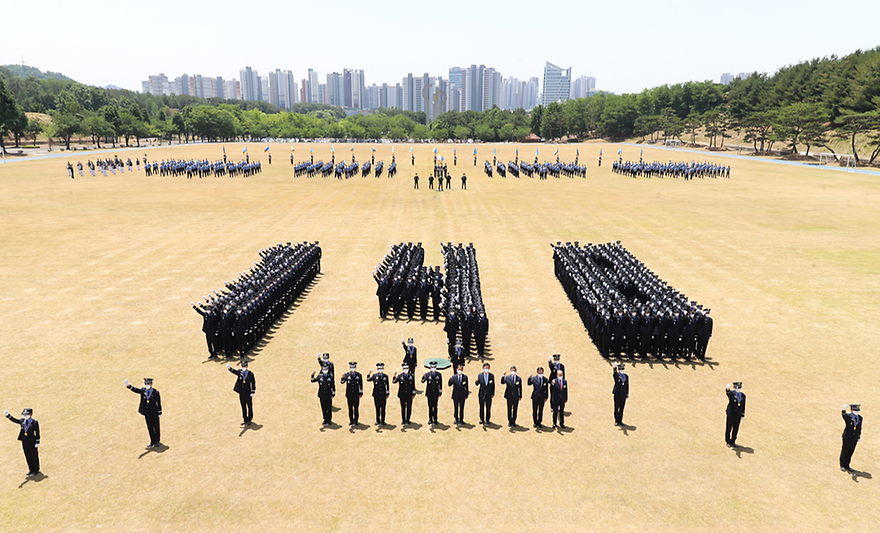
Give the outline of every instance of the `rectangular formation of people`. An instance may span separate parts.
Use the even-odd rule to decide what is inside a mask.
[[[705,359],[708,342],[712,334],[713,322],[709,311],[688,298],[661,279],[621,245],[620,241],[604,244],[587,244],[582,247],[576,242],[552,244],[555,274],[579,315],[593,342],[603,357],[635,356],[661,358]]]

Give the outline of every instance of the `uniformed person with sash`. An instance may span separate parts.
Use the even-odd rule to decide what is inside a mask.
[[[429,371],[422,375],[421,382],[425,384],[425,394],[428,404],[428,422],[430,426],[438,423],[438,407],[439,399],[442,395],[442,376],[437,370],[437,365],[436,361],[430,361],[429,366]]]
[[[21,414],[22,419],[13,418],[8,410],[4,410],[4,415],[12,422],[20,425],[20,431],[17,439],[21,441],[28,468],[27,478],[40,474],[40,467],[38,449],[40,442],[40,430],[38,421],[32,418],[33,410],[30,408],[24,408]]]
[[[614,386],[612,391],[614,400],[614,413],[615,427],[621,427],[623,424],[622,420],[626,401],[628,397],[630,384],[628,376],[624,371],[625,367],[625,363],[615,363],[613,367]]]
[[[841,470],[850,473],[854,472],[850,467],[850,462],[856,446],[860,439],[863,419],[860,413],[860,405],[856,404],[852,404],[848,405],[844,404],[841,414],[846,424],[842,437],[842,448],[840,456],[840,464]],[[850,413],[845,412],[848,407],[850,409]]]
[[[233,369],[230,364],[226,365],[227,370],[236,376],[236,381],[233,390],[238,393],[242,412],[242,421],[241,426],[245,426],[251,423],[253,418],[253,397],[255,393],[255,377],[253,372],[249,371],[247,361],[242,361],[240,370]]]
[[[144,388],[139,388],[133,387],[126,378],[123,383],[131,391],[140,395],[140,400],[138,412],[145,417],[145,421],[147,426],[150,438],[150,443],[146,448],[153,448],[161,445],[160,438],[160,418],[162,414],[161,398],[158,390],[153,388],[153,378],[144,378]]]
[[[736,440],[740,423],[745,414],[746,398],[745,394],[741,392],[742,382],[734,382],[732,386],[729,383],[726,388],[726,392],[728,399],[728,405],[726,411],[726,419],[725,440],[728,448],[736,448]]]

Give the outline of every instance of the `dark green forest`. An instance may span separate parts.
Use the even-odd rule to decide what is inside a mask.
[[[710,149],[721,149],[734,134],[749,143],[756,152],[806,153],[833,140],[847,143],[858,162],[876,163],[880,150],[880,47],[840,57],[832,56],[784,67],[772,75],[755,72],[726,86],[708,81],[659,86],[636,94],[603,94],[535,107],[530,113],[493,108],[483,112],[446,112],[426,126],[425,114],[391,109],[378,109],[369,114],[347,116],[342,108],[315,104],[297,104],[288,112],[262,102],[198,98],[184,95],[159,96],[83,85],[56,73],[43,73],[29,67],[0,67],[0,133],[18,146],[23,140],[45,134],[67,145],[74,136],[88,136],[95,145],[139,144],[141,139],[153,137],[184,142],[192,140],[252,140],[268,138],[409,139],[519,141],[532,133],[546,140],[579,141],[596,138],[615,140],[638,138],[648,141],[678,140],[692,144],[704,139]],[[24,112],[47,113],[53,118],[50,126],[26,118]]]

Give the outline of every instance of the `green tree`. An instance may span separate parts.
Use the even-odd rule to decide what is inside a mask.
[[[544,108],[541,104],[532,109],[530,123],[530,128],[532,133],[541,138],[541,129],[543,122],[543,114]]]
[[[25,132],[33,138],[33,144],[36,145],[38,135],[43,132],[43,127],[41,122],[35,119],[31,119],[28,122],[28,124]]]
[[[83,124],[82,120],[72,114],[64,113],[60,111],[54,111],[52,114],[53,121],[50,136],[63,139],[66,149],[70,150],[70,141],[73,135],[80,134],[83,130]]]
[[[776,116],[776,128],[784,140],[789,144],[793,153],[798,154],[798,144],[802,141],[807,144],[807,151],[811,143],[815,143],[826,132],[826,124],[829,120],[829,112],[819,104],[798,102],[780,108]]]

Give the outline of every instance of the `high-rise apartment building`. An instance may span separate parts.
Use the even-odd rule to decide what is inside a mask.
[[[596,85],[596,80],[594,77],[586,76],[581,76],[572,82],[571,99],[584,98],[595,91]]]
[[[240,72],[241,99],[248,101],[259,101],[263,99],[262,92],[262,86],[257,72],[248,66]]]
[[[542,102],[545,106],[553,102],[564,102],[570,98],[571,84],[571,68],[563,69],[547,61],[544,70],[544,74]]]

